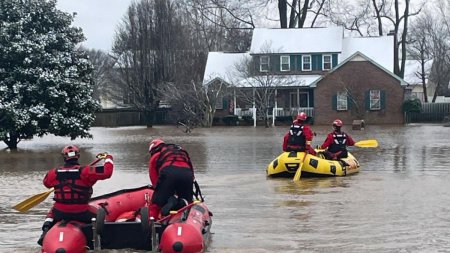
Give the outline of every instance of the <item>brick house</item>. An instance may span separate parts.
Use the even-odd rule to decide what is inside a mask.
[[[327,124],[335,118],[342,116],[344,121],[349,122],[356,119],[364,119],[371,124],[403,123],[401,108],[404,92],[403,88],[407,83],[393,75],[393,36],[352,38],[344,36],[343,27],[324,28],[274,29],[258,28],[254,30],[250,51],[245,53],[209,52],[203,83],[209,85],[214,82],[222,82],[241,91],[246,89],[248,93],[262,91],[270,97],[261,103],[268,104],[269,108],[265,108],[264,114],[272,119],[273,124],[281,117],[290,117],[302,111],[313,117],[315,124]],[[231,113],[241,117],[251,115],[255,121],[262,116],[255,111],[263,112],[256,99],[252,102],[246,101],[235,92],[233,96],[224,96],[222,103],[218,102],[216,116],[223,116]],[[243,61],[248,61],[249,74],[245,76],[237,74],[235,66]],[[262,77],[266,82],[256,82]],[[372,95],[372,100],[362,97]],[[367,99],[369,108],[364,104]],[[347,109],[343,108],[346,100]],[[350,92],[344,93],[346,87]]]
[[[351,124],[352,120],[364,120],[366,124],[403,124],[403,120],[402,103],[404,99],[404,87],[407,83],[360,52],[356,53],[337,66],[331,71],[311,84],[314,89],[315,113],[314,124],[330,124],[334,119],[338,118]]]

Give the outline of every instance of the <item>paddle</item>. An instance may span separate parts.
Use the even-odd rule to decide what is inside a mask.
[[[364,140],[356,142],[354,146],[360,147],[363,148],[374,148],[378,147],[378,143],[377,140],[373,139],[368,139],[370,140]]]
[[[307,154],[305,151],[304,156],[302,160],[299,164],[299,166],[297,170],[293,179],[293,181],[299,181],[301,176],[302,168],[303,163],[307,155]]]
[[[14,209],[22,213],[26,212],[46,199],[54,190],[54,188],[52,188],[44,192],[40,193],[32,196],[25,200],[12,207]],[[106,158],[105,154],[100,155],[97,155],[97,159],[90,163],[88,166],[91,166],[95,164],[101,160]]]

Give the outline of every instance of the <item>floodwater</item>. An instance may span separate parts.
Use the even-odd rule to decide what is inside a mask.
[[[377,139],[380,144],[380,148],[349,148],[361,164],[361,172],[353,176],[337,178],[303,178],[298,183],[286,178],[266,179],[265,169],[271,160],[281,153],[282,138],[288,126],[270,128],[256,127],[216,127],[209,129],[194,129],[192,133],[186,134],[180,129],[170,126],[147,129],[143,127],[103,128],[92,128],[94,138],[70,141],[66,138],[49,136],[21,142],[18,151],[9,151],[0,143],[0,252],[40,252],[36,243],[46,213],[52,204],[51,197],[23,215],[10,208],[14,205],[34,194],[45,191],[42,179],[48,169],[61,162],[59,152],[65,144],[78,144],[81,149],[81,162],[88,163],[95,159],[95,154],[106,151],[114,156],[115,170],[112,179],[98,182],[94,188],[94,196],[126,188],[132,188],[149,184],[147,165],[147,142],[154,137],[162,137],[168,142],[180,144],[188,150],[195,166],[197,179],[200,184],[207,203],[213,213],[212,239],[207,252],[221,253],[314,252],[450,252],[450,168],[449,164],[450,144],[450,129],[439,125],[410,125],[406,126],[369,126],[363,131],[354,131],[343,128],[356,140]],[[321,144],[331,127],[312,126],[317,135],[313,141],[314,145]],[[123,250],[114,252],[131,252]]]

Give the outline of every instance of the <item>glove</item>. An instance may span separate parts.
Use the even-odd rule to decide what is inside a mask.
[[[102,152],[104,153],[100,153],[96,155],[96,158],[101,159],[107,159],[105,158],[109,155],[108,154],[107,152]]]

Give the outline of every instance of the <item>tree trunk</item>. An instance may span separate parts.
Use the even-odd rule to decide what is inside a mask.
[[[146,110],[144,113],[144,121],[147,127],[147,128],[151,128],[153,126],[155,113],[154,112],[153,110]]]
[[[17,145],[20,141],[18,134],[14,132],[10,132],[9,135],[5,141],[4,139],[4,143],[8,146],[9,149],[17,149]]]
[[[288,25],[287,18],[287,0],[278,0],[278,5],[280,20],[280,24],[281,28],[287,28],[287,23]]]
[[[432,103],[435,103],[436,99],[437,99],[438,93],[440,86],[440,82],[438,82],[437,81],[436,86],[433,96],[432,101]]]

